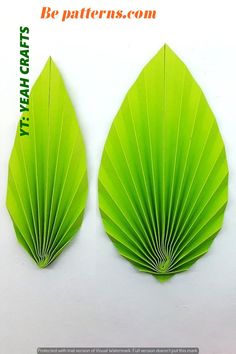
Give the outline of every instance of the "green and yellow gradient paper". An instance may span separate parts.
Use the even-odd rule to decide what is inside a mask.
[[[74,236],[80,227],[83,217],[87,194],[87,174],[85,150],[83,140],[74,109],[59,72],[53,60],[49,58],[43,70],[32,89],[29,101],[29,125],[28,129],[29,135],[20,136],[20,123],[19,123],[9,165],[8,189],[7,194],[7,206],[12,219],[18,240],[34,260],[41,267],[45,267],[56,259]]]
[[[225,207],[227,203],[228,171],[224,145],[214,116],[200,88],[184,64],[166,44],[144,68],[136,81],[127,94],[113,122],[104,149],[99,174],[99,205],[106,232],[121,255],[131,262],[140,271],[152,274],[162,282],[176,274],[188,270],[199,258],[205,254],[222,226]]]

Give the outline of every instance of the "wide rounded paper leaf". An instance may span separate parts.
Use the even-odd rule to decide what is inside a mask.
[[[18,240],[38,265],[44,267],[53,262],[71,240],[81,225],[87,196],[87,178],[85,149],[81,133],[73,106],[67,92],[60,74],[54,62],[50,57],[30,93],[28,111],[23,113],[18,126],[14,145],[10,159],[9,166],[7,201],[7,206],[12,219]]]
[[[152,274],[161,281],[165,281],[175,274],[188,270],[197,260],[207,252],[212,242],[222,226],[225,207],[227,202],[228,170],[224,145],[214,116],[202,91],[184,64],[166,44],[144,68],[136,81],[127,94],[113,122],[104,149],[99,174],[99,205],[106,232],[121,255],[131,262],[140,271]]]

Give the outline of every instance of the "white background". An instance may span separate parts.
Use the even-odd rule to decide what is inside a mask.
[[[37,346],[200,346],[200,354],[235,354],[236,350],[236,125],[236,8],[234,0],[215,1],[207,0],[138,0],[42,1],[23,0],[2,2],[0,12],[1,45],[0,68],[1,72],[0,83],[1,120],[0,135],[0,354],[35,354]],[[217,119],[226,147],[230,171],[229,188],[229,201],[223,229],[215,240],[208,254],[196,263],[189,271],[175,277],[165,284],[161,284],[152,276],[139,273],[126,261],[120,257],[103,230],[97,206],[97,175],[103,146],[111,123],[128,89],[144,66],[166,41],[187,65],[205,93]],[[16,240],[12,224],[5,205],[8,163],[19,115],[19,25],[30,26],[31,85],[36,79],[49,55],[53,57],[62,74],[75,107],[86,144],[89,174],[89,195],[84,222],[76,238],[52,266],[44,270],[38,269]],[[39,20],[42,5],[60,9],[66,8],[79,9],[84,6],[105,9],[150,9],[155,9],[158,13],[156,21],[124,20],[116,21],[110,20],[45,21]]]

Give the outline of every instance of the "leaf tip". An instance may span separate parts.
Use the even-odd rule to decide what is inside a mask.
[[[53,60],[51,56],[49,56],[47,60],[46,65],[49,64],[50,66],[52,62],[53,64]]]
[[[163,47],[165,55],[169,53],[173,53],[173,51],[170,46],[166,43],[165,43]]]

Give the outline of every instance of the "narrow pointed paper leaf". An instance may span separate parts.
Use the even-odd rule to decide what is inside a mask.
[[[164,46],[151,61],[147,64],[126,96],[113,122],[104,149],[99,174],[99,204],[105,230],[120,253],[140,270],[154,275],[161,281],[167,280],[174,274],[188,270],[191,265],[207,252],[213,240],[222,226],[223,216],[227,201],[228,170],[224,146],[215,118],[200,88],[184,64],[168,46]]]
[[[45,267],[53,261],[74,236],[81,225],[87,196],[87,177],[85,148],[75,112],[59,72],[54,62],[50,57],[31,91],[29,101],[29,112],[23,113],[17,129],[16,137],[9,164],[9,170],[7,200],[7,206],[12,219],[18,240],[40,267]]]

